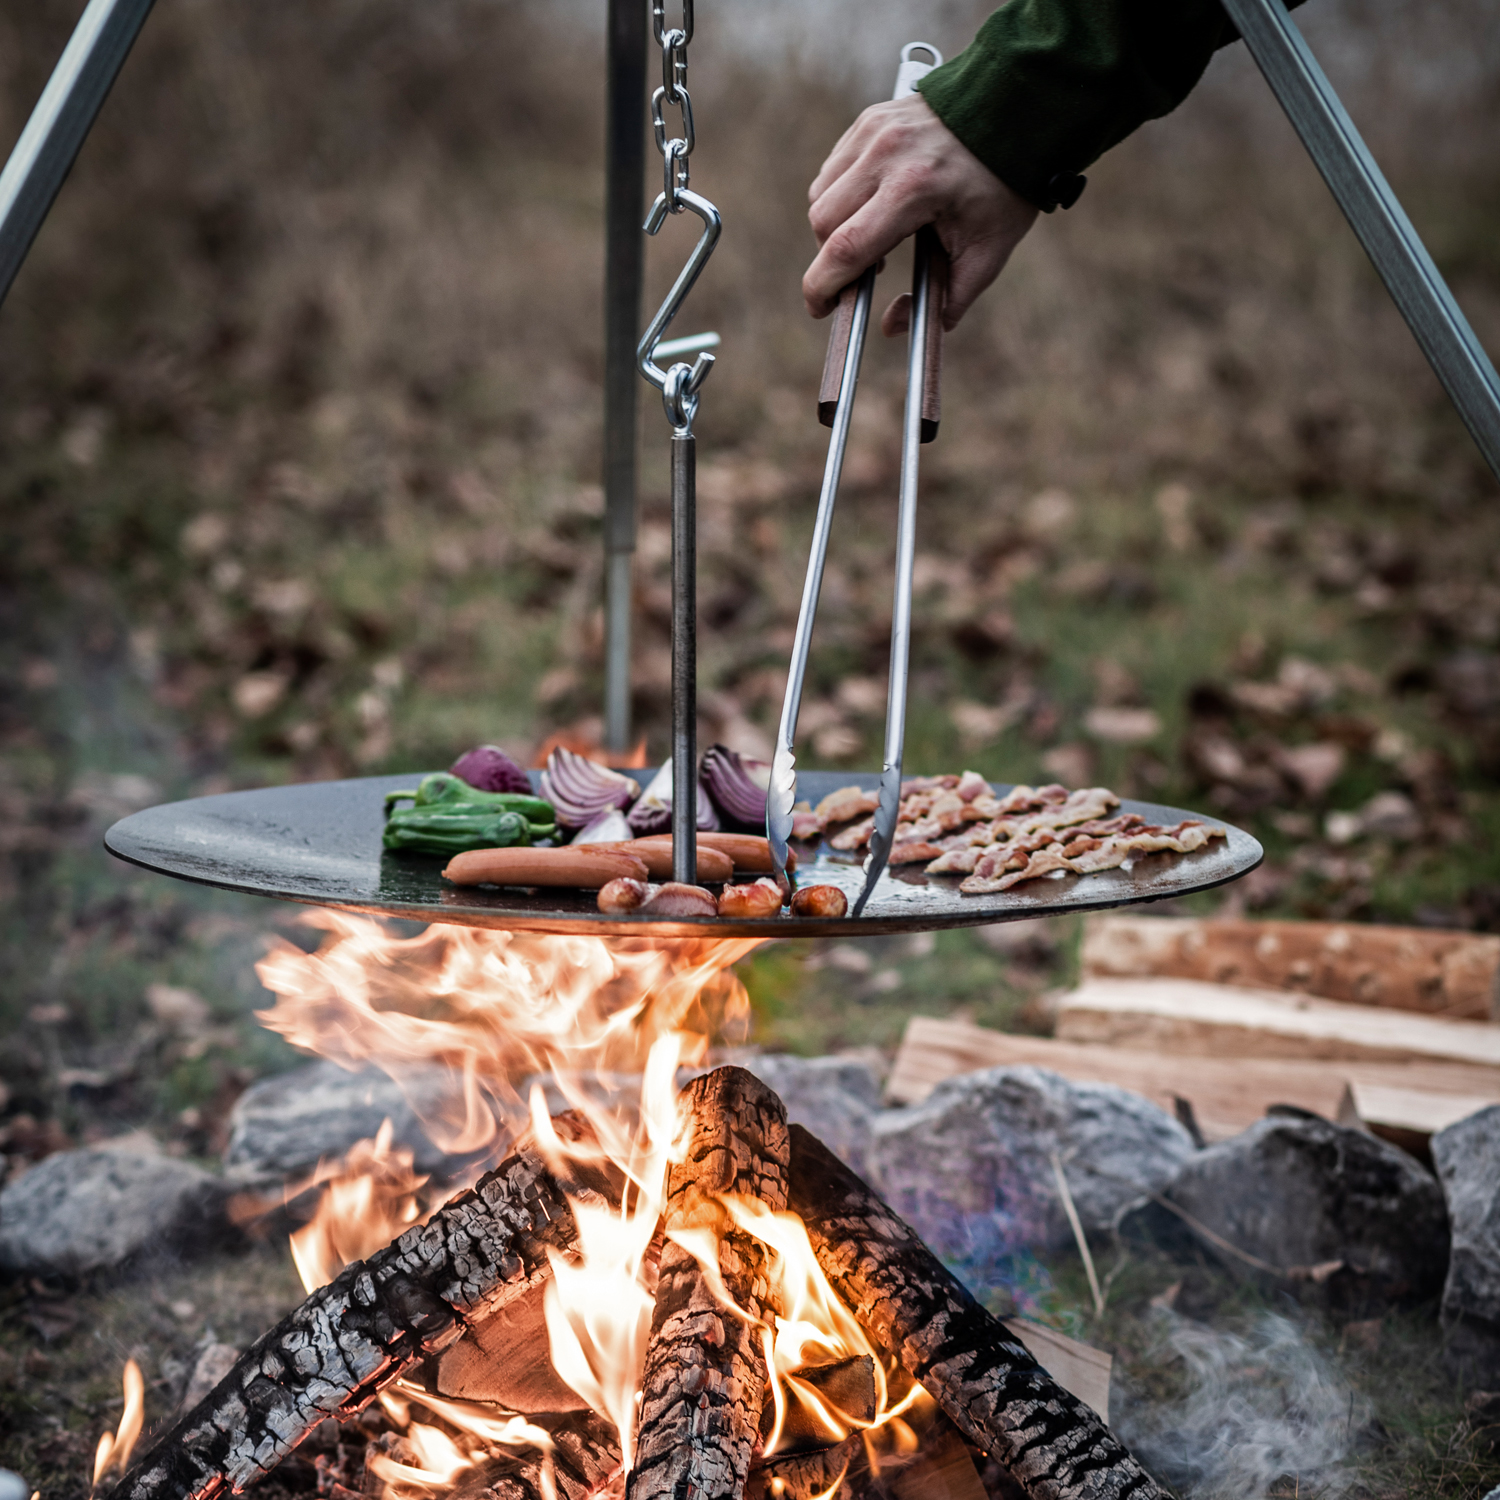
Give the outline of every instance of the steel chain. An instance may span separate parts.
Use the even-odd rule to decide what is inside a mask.
[[[695,138],[691,98],[686,85],[688,66],[687,50],[693,34],[693,0],[681,0],[682,25],[670,28],[666,24],[666,0],[652,0],[653,32],[662,54],[662,84],[653,92],[651,108],[655,144],[663,159],[664,193],[668,210],[674,214],[681,210],[677,195],[689,187],[690,177],[689,158],[694,148]],[[680,134],[669,137],[665,114],[667,106],[679,109],[681,124]]]

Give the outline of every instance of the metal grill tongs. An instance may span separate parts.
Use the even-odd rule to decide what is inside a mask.
[[[882,780],[863,886],[851,914],[860,916],[888,861],[898,817],[904,745],[920,446],[936,437],[940,416],[942,313],[947,283],[947,258],[935,232],[929,225],[915,236],[906,400],[904,411],[892,632]],[[812,633],[878,270],[872,266],[842,292],[835,314],[819,397],[819,418],[831,432],[767,797],[767,831],[778,880],[784,882],[796,792],[794,741]],[[919,79],[944,59],[929,43],[909,43],[902,50],[893,99],[912,94]],[[913,53],[928,53],[931,61],[917,61]]]

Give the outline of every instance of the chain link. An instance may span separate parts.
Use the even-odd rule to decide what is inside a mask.
[[[664,191],[668,210],[674,214],[681,210],[677,195],[690,186],[689,158],[694,148],[695,138],[691,99],[686,84],[688,65],[687,49],[693,34],[693,0],[681,0],[682,25],[668,28],[666,21],[666,0],[652,0],[653,33],[662,51],[662,84],[653,92],[651,108],[654,135],[657,148],[663,159]],[[681,134],[669,135],[665,113],[667,105],[680,110]]]

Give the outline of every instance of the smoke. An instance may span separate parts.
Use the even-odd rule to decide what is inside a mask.
[[[1180,1401],[1148,1404],[1138,1397],[1125,1403],[1116,1426],[1146,1467],[1192,1500],[1260,1500],[1276,1480],[1295,1476],[1297,1492],[1329,1497],[1346,1493],[1353,1481],[1339,1470],[1371,1413],[1370,1404],[1288,1318],[1267,1312],[1243,1335],[1218,1331],[1164,1309],[1161,1341],[1154,1353],[1158,1360],[1180,1359],[1187,1393]]]

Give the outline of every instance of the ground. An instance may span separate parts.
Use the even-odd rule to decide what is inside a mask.
[[[172,886],[111,862],[98,839],[113,817],[165,797],[282,780],[438,766],[481,739],[528,755],[552,729],[589,731],[601,701],[599,95],[592,26],[539,27],[522,5],[439,0],[415,15],[394,0],[293,12],[234,3],[156,13],[0,317],[0,1144],[10,1172],[59,1147],[146,1127],[171,1150],[212,1160],[236,1092],[295,1057],[256,1025],[253,963],[269,933],[295,934],[293,910]],[[947,348],[943,433],[924,455],[908,766],[1091,781],[1242,822],[1268,847],[1263,871],[1192,908],[1500,927],[1500,591],[1494,484],[1246,59],[1227,52],[1188,105],[1097,164],[1079,207],[1044,220]],[[870,88],[822,56],[725,55],[709,18],[694,54],[699,140],[693,184],[724,207],[726,237],[684,320],[725,335],[700,420],[702,739],[764,747],[778,710],[825,435],[811,417],[824,333],[800,313],[804,183]],[[1496,62],[1479,0],[1349,20],[1333,5],[1299,13],[1484,342],[1500,348]],[[271,1247],[100,1288],[8,1288],[0,1462],[76,1490],[128,1348],[143,1349],[155,1383],[204,1331],[248,1337],[292,1294],[282,1253]],[[808,1052],[893,1044],[916,1010],[1030,1029],[1046,1025],[1038,995],[1066,978],[1077,933],[1017,953],[980,934],[765,950],[745,962],[758,1043]],[[803,714],[806,764],[854,768],[879,759],[902,353],[877,339],[867,362]],[[1456,1395],[1438,1376],[1429,1308],[1351,1360],[1378,1400],[1366,1481],[1374,1493],[1475,1494],[1494,1480],[1464,1444]],[[634,709],[650,760],[666,754],[669,608],[664,419],[644,396]],[[13,139],[74,16],[51,0],[0,20],[0,138]],[[1123,1351],[1151,1348],[1153,1281],[1123,1275],[1100,1335]],[[191,988],[209,1009],[186,1029],[149,1000],[152,984]],[[672,225],[652,251],[648,302],[662,294],[687,241]],[[1071,1317],[1087,1300],[1063,1266],[1045,1311]]]

